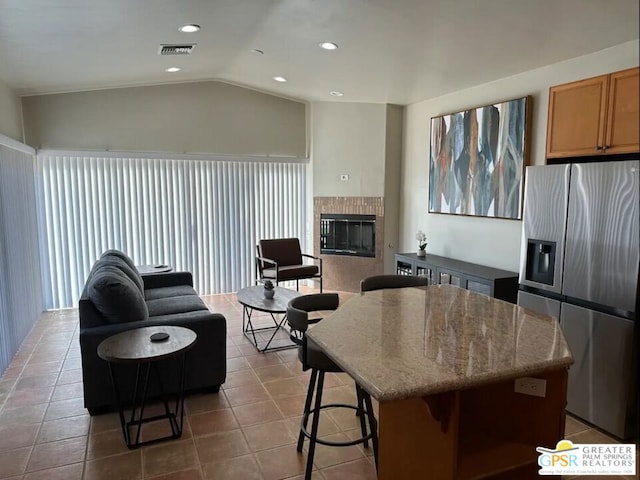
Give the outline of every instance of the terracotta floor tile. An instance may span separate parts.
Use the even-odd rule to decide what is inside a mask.
[[[178,441],[174,440],[154,446],[151,446],[143,449],[143,471],[145,476],[155,476],[188,469],[198,465],[198,459],[193,441],[189,440],[184,440]]]
[[[312,470],[312,473],[311,480],[326,480],[322,472],[318,470]],[[287,480],[304,480],[306,475],[302,474],[304,475],[299,475],[291,477],[288,477]],[[347,480],[347,478],[343,479]]]
[[[314,465],[320,469],[358,459],[364,458],[364,454],[357,446],[339,447],[334,447],[322,445],[317,445],[314,457]],[[345,434],[339,433],[331,435],[321,436],[321,438],[332,441],[348,441],[349,439]],[[308,448],[308,443],[305,443],[305,449]]]
[[[569,436],[590,429],[591,427],[579,420],[569,415],[566,415],[565,426],[565,438]]]
[[[88,460],[106,457],[127,452],[128,450],[121,429],[117,429],[89,435],[88,440],[86,457]]]
[[[230,405],[235,406],[259,402],[262,401],[269,400],[269,396],[262,385],[250,385],[246,386],[238,387],[224,390]]]
[[[53,420],[61,418],[69,417],[87,414],[88,412],[84,407],[84,398],[76,398],[74,399],[52,402],[51,401],[45,415],[45,420]]]
[[[67,357],[63,364],[62,369],[62,371],[70,370],[71,369],[77,369],[82,367],[81,357]]]
[[[282,364],[278,364],[258,368],[254,368],[255,373],[262,383],[266,383],[267,382],[289,378],[295,376],[295,373],[290,370],[286,365]]]
[[[149,480],[201,480],[204,478],[201,473],[199,468],[195,469],[192,469],[176,472],[160,475],[161,476],[144,477]],[[218,479],[222,480],[222,478]]]
[[[84,460],[86,447],[87,437],[76,437],[74,438],[36,445],[34,448],[27,467],[28,472],[85,461]]]
[[[308,384],[295,377],[285,379],[272,381],[264,385],[271,396],[275,399],[292,396],[298,396],[296,395],[306,394]]]
[[[37,423],[35,424],[12,424],[4,426],[0,426],[0,451],[10,450],[33,445],[39,429],[41,425]]]
[[[319,424],[319,437],[340,433],[340,429],[339,428],[328,415],[321,414]],[[300,429],[302,416],[295,417],[290,417],[286,419],[288,425],[292,433],[298,436]],[[312,416],[308,419],[307,431],[311,431]],[[305,440],[306,443],[309,440]]]
[[[120,422],[119,418],[118,413],[113,412],[111,413],[107,413],[100,415],[91,416],[91,420],[90,431],[91,434],[99,433],[111,430],[120,430],[121,428]]]
[[[0,478],[4,478],[22,474],[25,470],[32,448],[30,447],[26,447],[7,451],[0,452]]]
[[[223,391],[217,393],[190,395],[186,397],[185,402],[186,411],[188,415],[193,415],[204,412],[222,409],[229,408],[229,403]]]
[[[118,479],[137,480],[142,480],[142,450],[135,450],[119,455],[88,461],[86,462],[84,476],[84,480],[114,480]]]
[[[239,456],[249,453],[249,448],[241,431],[235,429],[234,431],[218,433],[207,436],[195,437],[195,442],[199,457],[201,463],[207,463],[216,460],[233,458]]]
[[[221,480],[225,479],[234,480],[263,480],[264,478],[257,462],[253,455],[246,455],[231,459],[215,461],[203,464],[202,467],[206,480]]]
[[[349,462],[324,469],[321,471],[326,480],[342,480],[346,479],[353,480],[377,480],[377,474],[374,465],[366,459],[360,459],[352,462]]]
[[[619,441],[597,430],[591,428],[572,435],[567,435],[566,438],[570,439],[574,443],[599,443],[603,444],[608,443],[620,443]]]
[[[235,345],[231,344],[226,346],[226,357],[227,359],[241,357],[242,353]]]
[[[360,422],[359,417],[355,415],[355,410],[344,408],[333,408],[329,409],[325,409],[322,411],[322,415],[328,415],[340,429],[340,430],[345,431],[360,428]]]
[[[194,436],[198,436],[238,429],[239,425],[231,409],[222,409],[220,410],[212,411],[190,416],[189,421]]]
[[[46,409],[48,408],[48,404],[37,405],[20,407],[8,408],[5,406],[0,412],[0,425],[16,424],[25,424],[41,422],[44,417]]]
[[[53,386],[47,387],[38,387],[26,388],[19,390],[14,389],[9,395],[5,403],[4,408],[8,408],[40,404],[47,403],[49,400],[53,391]]]
[[[259,353],[256,349],[253,355],[248,355],[245,357],[250,366],[255,369],[268,366],[282,364],[280,357],[278,357],[276,352]]]
[[[59,376],[57,381],[57,385],[62,385],[74,383],[82,382],[82,369],[70,369],[61,372]]]
[[[240,386],[253,385],[259,384],[260,382],[253,370],[242,370],[240,371],[227,373],[226,380],[223,386],[224,389],[232,388]]]
[[[145,441],[167,437],[173,435],[169,421],[165,419],[160,420],[143,424],[141,431],[141,440]],[[183,423],[182,434],[178,439],[170,439],[176,441],[190,439],[192,434],[189,423],[185,414]],[[136,429],[131,429],[132,434]]]
[[[53,361],[55,362],[33,363],[34,364],[29,363],[25,366],[22,372],[22,376],[31,376],[40,374],[51,373],[58,373],[60,370],[62,365],[62,361]]]
[[[86,436],[89,431],[90,419],[89,415],[80,415],[82,416],[68,417],[42,423],[42,427],[38,436],[37,443],[42,443],[55,441],[73,437]]]
[[[83,473],[83,463],[74,463],[76,464],[67,465],[50,469],[48,469],[30,473],[24,476],[24,480],[81,480]]]
[[[243,370],[250,368],[250,365],[244,357],[239,357],[237,358],[232,358],[227,360],[227,372],[233,372]]]
[[[83,385],[80,381],[80,383],[58,384],[54,389],[51,399],[51,401],[59,401],[83,397]]]
[[[277,480],[297,475],[304,473],[306,464],[306,453],[297,453],[295,444],[285,446],[259,452],[254,454],[261,468],[265,480]]]
[[[40,387],[50,387],[55,385],[58,377],[58,373],[45,373],[31,376],[26,376],[22,375],[18,380],[15,385],[15,389],[18,390],[28,389]]]
[[[256,452],[297,442],[297,434],[291,431],[289,424],[285,419],[280,421],[271,422],[253,426],[243,427],[242,429],[252,452]]]
[[[241,426],[246,426],[264,423],[276,420],[282,419],[283,417],[276,405],[273,401],[269,400],[268,401],[260,402],[247,405],[237,406],[233,408],[236,417],[238,422]]]

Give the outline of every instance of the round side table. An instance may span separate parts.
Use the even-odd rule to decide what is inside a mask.
[[[179,438],[182,434],[184,411],[185,363],[186,352],[193,346],[197,338],[196,333],[187,328],[175,326],[152,326],[125,331],[109,337],[100,343],[97,350],[98,356],[108,362],[114,393],[115,401],[118,409],[123,435],[128,448],[133,449],[142,445],[172,438]],[[175,408],[171,409],[163,388],[160,372],[160,360],[181,356],[179,388],[176,398]],[[125,420],[125,406],[122,401],[114,369],[114,364],[127,364],[136,366],[136,377],[131,405],[130,420]],[[144,418],[144,413],[147,391],[151,369],[155,373],[164,407],[165,414]],[[141,427],[145,423],[157,421],[168,418],[171,429],[171,435],[140,442]],[[169,336],[161,341],[152,341],[152,337],[164,337]],[[137,427],[134,438],[130,433],[133,426]],[[140,390],[142,398],[138,399]]]

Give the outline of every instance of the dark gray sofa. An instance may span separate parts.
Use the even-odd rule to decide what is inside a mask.
[[[79,303],[80,335],[84,391],[84,404],[91,414],[114,410],[115,405],[108,364],[97,356],[97,346],[106,338],[119,332],[146,326],[170,325],[188,327],[197,334],[197,341],[186,357],[186,391],[217,391],[226,378],[226,320],[224,316],[210,311],[194,290],[191,272],[174,272],[141,276],[128,256],[121,251],[109,250],[95,263],[86,281]],[[135,366],[117,365],[116,373],[123,400],[131,398],[135,379]],[[176,391],[178,387],[179,371],[178,360],[164,360],[160,369],[165,390]],[[149,389],[151,397],[157,393],[157,384],[150,381]]]

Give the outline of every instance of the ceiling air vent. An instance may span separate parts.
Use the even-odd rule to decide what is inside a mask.
[[[190,55],[197,44],[161,44],[158,51],[158,55]]]

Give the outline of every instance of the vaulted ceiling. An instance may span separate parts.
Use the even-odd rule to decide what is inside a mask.
[[[0,78],[20,95],[203,80],[220,80],[297,99],[406,104],[437,96],[639,39],[639,0],[0,0]],[[198,44],[190,56],[159,56],[159,44],[192,42]],[[188,35],[177,30],[186,23],[199,24],[202,30]],[[332,41],[340,47],[334,51],[322,50],[319,42]],[[275,83],[273,76],[285,76],[287,83]],[[182,71],[168,74],[164,69],[174,66]],[[342,97],[331,96],[330,91],[344,92]]]

